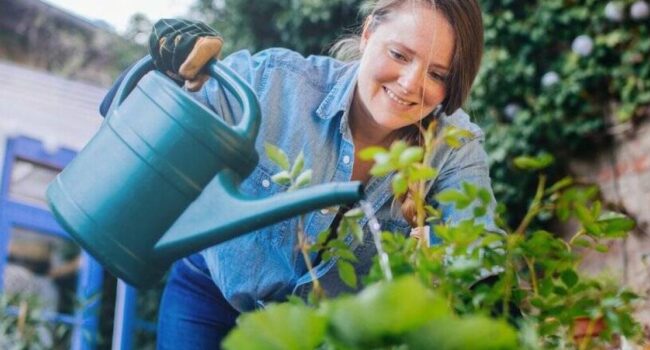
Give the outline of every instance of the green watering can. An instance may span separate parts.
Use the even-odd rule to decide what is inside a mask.
[[[129,71],[120,86],[102,127],[84,148],[47,188],[47,199],[56,219],[79,244],[117,277],[136,287],[149,287],[159,281],[173,261],[203,249],[262,227],[314,210],[339,204],[349,204],[361,199],[363,192],[360,182],[324,184],[260,199],[247,197],[239,192],[238,184],[254,170],[259,158],[254,146],[260,123],[259,103],[250,87],[228,68],[215,61],[208,66],[209,74],[237,98],[243,112],[239,125],[229,126],[219,116],[196,101],[163,74],[154,70],[151,58],[146,56]]]

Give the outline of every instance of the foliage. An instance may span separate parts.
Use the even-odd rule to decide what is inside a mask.
[[[607,128],[642,116],[650,102],[650,54],[649,19],[634,19],[629,14],[634,0],[609,1],[583,0],[574,1],[554,0],[520,2],[509,0],[482,0],[485,29],[485,52],[482,69],[476,81],[468,108],[474,117],[482,119],[487,136],[486,147],[491,159],[495,194],[509,209],[510,222],[514,223],[525,214],[525,198],[530,198],[535,189],[535,177],[521,176],[511,165],[512,160],[519,155],[546,152],[556,155],[557,163],[546,171],[554,178],[564,172],[568,158],[592,153],[595,146],[607,140]]]
[[[0,348],[9,350],[38,349],[62,349],[66,347],[66,342],[61,340],[69,338],[71,327],[65,324],[58,324],[51,322],[48,318],[48,312],[44,310],[38,297],[34,295],[12,294],[0,294]]]
[[[250,6],[250,1],[240,0],[226,0],[218,2],[206,0],[200,0],[195,3],[193,10],[193,17],[203,20],[223,34],[226,39],[224,48],[225,52],[246,48],[255,51],[275,46],[279,46],[293,49],[304,54],[320,54],[340,36],[346,33],[347,28],[357,24],[357,11],[360,0],[311,0],[305,1],[283,0],[276,0],[258,1],[255,6]]]
[[[474,216],[455,225],[436,224],[433,229],[442,242],[431,248],[398,232],[382,232],[377,256],[369,274],[362,279],[364,287],[360,293],[326,299],[318,288],[308,304],[295,300],[242,316],[237,327],[222,344],[228,349],[251,348],[301,349],[306,348],[343,349],[386,348],[421,349],[434,344],[440,349],[582,349],[609,344],[615,335],[635,338],[640,334],[640,327],[631,315],[638,296],[625,288],[581,275],[578,270],[580,255],[575,248],[602,250],[608,241],[623,238],[635,223],[623,215],[603,210],[596,187],[577,185],[568,177],[546,187],[546,175],[540,175],[535,195],[523,220],[514,230],[503,227],[504,232],[491,232],[475,220],[486,214],[490,193],[466,182],[460,189],[447,190],[437,194],[436,201],[460,208],[474,207]],[[372,174],[396,173],[395,178],[406,179],[406,186],[416,188],[415,197],[420,226],[439,213],[425,205],[422,184],[435,179],[436,170],[428,171],[429,157],[440,139],[454,146],[463,133],[449,128],[436,137],[431,136],[435,126],[425,132],[425,147],[410,147],[398,140],[388,149],[377,147],[364,150],[362,157],[375,160]],[[307,247],[326,250],[329,259],[353,260],[345,242],[348,235],[357,236],[348,226],[328,242],[321,235],[315,243],[300,240],[303,253]],[[553,215],[563,220],[574,218],[581,226],[568,242],[549,232],[531,228],[530,223],[540,215]],[[538,157],[520,157],[514,163],[533,171],[540,171],[554,162],[553,156],[543,154]],[[267,154],[286,172],[292,168],[282,150],[267,145]],[[603,324],[605,328],[590,337],[577,337],[576,329],[580,319],[588,319],[588,328],[593,330],[596,324]],[[381,262],[384,254],[388,259],[388,274]],[[358,280],[341,277],[353,287]],[[347,218],[359,219],[358,209]],[[310,271],[309,255],[303,254]],[[312,272],[315,287],[319,283]],[[427,174],[413,177],[419,171]],[[393,185],[398,192],[403,187]]]

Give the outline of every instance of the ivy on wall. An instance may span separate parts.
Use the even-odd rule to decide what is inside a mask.
[[[472,115],[479,118],[487,134],[486,146],[491,157],[495,196],[508,207],[511,220],[516,219],[525,209],[524,198],[530,198],[534,180],[514,171],[510,161],[515,157],[526,154],[553,153],[559,161],[554,170],[557,175],[564,172],[563,166],[570,157],[588,157],[596,150],[595,146],[607,143],[607,129],[614,125],[639,119],[650,103],[650,21],[648,3],[643,0],[604,1],[590,0],[553,0],[537,1],[483,0],[486,50],[482,68],[476,83],[468,109]]]

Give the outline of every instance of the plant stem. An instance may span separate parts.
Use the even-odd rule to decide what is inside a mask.
[[[437,123],[435,119],[426,130],[420,127],[420,131],[424,138],[424,153],[422,162],[425,166],[431,163],[431,158],[439,140],[434,135]],[[420,180],[417,184],[417,192],[414,196],[414,200],[416,205],[416,211],[417,215],[416,220],[418,228],[422,228],[425,226],[426,214],[425,206],[426,190],[426,180]],[[423,241],[429,242],[423,239],[418,241],[418,249],[423,246]],[[434,181],[432,179],[428,181]]]
[[[531,282],[533,290],[534,295],[537,296],[538,294],[538,284],[536,275],[536,271],[534,265],[534,259],[529,259],[525,257],[524,258],[528,266],[529,272],[531,276]]]
[[[573,250],[572,249],[572,247],[576,239],[583,235],[586,231],[583,229],[581,229],[569,240],[568,245],[569,251]]]
[[[542,208],[541,203],[544,193],[544,189],[546,181],[546,175],[540,175],[538,184],[536,194],[526,215],[515,232],[516,235],[523,235],[533,219],[534,219]]]
[[[318,296],[322,295],[322,289],[319,282],[318,278],[315,273],[313,267],[310,257],[308,253],[309,245],[305,237],[304,230],[304,215],[300,215],[298,219],[298,228],[297,232],[298,238],[298,246],[302,253],[303,258],[309,272],[312,280],[314,294]]]
[[[17,323],[17,331],[19,335],[22,339],[26,335],[24,334],[26,322],[28,311],[28,305],[27,301],[23,300],[21,300],[19,305],[19,309]]]
[[[509,313],[509,306],[511,294],[511,286],[514,273],[514,265],[512,259],[512,241],[510,238],[507,242],[507,254],[505,266],[504,288],[503,307],[503,318],[507,320]]]

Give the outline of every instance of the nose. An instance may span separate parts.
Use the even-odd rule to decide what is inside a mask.
[[[398,84],[401,88],[403,93],[406,95],[410,95],[416,93],[418,93],[424,77],[421,69],[415,65],[408,65],[403,68],[398,79]]]

